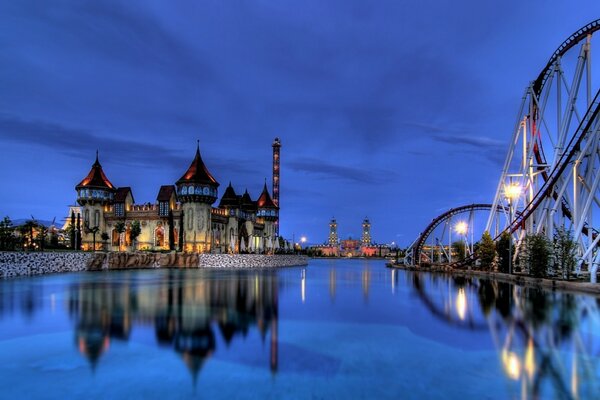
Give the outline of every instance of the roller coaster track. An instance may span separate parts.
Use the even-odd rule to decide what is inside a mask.
[[[545,84],[552,72],[555,62],[572,48],[589,35],[599,30],[600,30],[600,18],[594,21],[581,28],[568,37],[557,49],[552,55],[549,60],[536,79],[533,84],[533,91],[539,96]]]
[[[534,197],[516,217],[507,228],[511,233],[517,230],[523,223],[539,206],[544,198],[548,196],[554,196],[555,193],[554,188],[557,182],[580,149],[581,143],[587,134],[593,134],[592,129],[600,110],[600,89],[594,99],[584,118],[577,129],[555,167],[547,176],[541,189],[536,193]]]
[[[408,252],[412,251],[413,260],[410,261],[419,263],[421,253],[424,245],[427,239],[436,228],[443,222],[456,215],[464,213],[478,210],[491,211],[493,206],[489,204],[480,203],[478,204],[465,205],[453,208],[434,218],[421,234],[418,237],[409,248]],[[504,207],[500,205],[496,206],[497,212],[506,211]]]
[[[517,248],[525,235],[542,233],[551,239],[556,227],[561,226],[570,228],[578,247],[579,267],[584,263],[590,268],[590,278],[594,282],[597,268],[600,263],[600,238],[593,219],[600,207],[600,180],[598,176],[600,168],[600,90],[592,79],[591,49],[592,35],[600,29],[600,18],[577,30],[558,46],[536,78],[527,88],[523,97],[509,149],[493,203],[456,207],[435,218],[417,238],[409,248],[410,253],[405,260],[419,265],[426,240],[441,223],[456,214],[467,211],[472,207],[479,209],[487,208],[490,212],[486,229],[491,231],[497,211],[509,209],[515,212],[509,214],[502,232],[511,232]],[[507,198],[506,189],[509,185],[518,185],[522,193],[512,200]]]

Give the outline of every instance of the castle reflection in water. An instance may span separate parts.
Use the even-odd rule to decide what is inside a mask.
[[[343,321],[350,312],[355,322],[378,329],[381,324],[396,324],[406,326],[426,338],[449,345],[487,351],[496,349],[499,378],[505,380],[510,398],[597,398],[600,388],[600,298],[549,291],[483,279],[373,268],[370,263],[328,262],[312,268],[281,270],[186,270],[132,271],[66,275],[66,292],[60,277],[44,277],[52,283],[45,285],[32,278],[0,281],[0,320],[3,333],[24,317],[25,324],[43,324],[51,319],[47,315],[64,313],[65,300],[73,328],[74,344],[95,369],[109,351],[118,352],[117,345],[111,350],[111,343],[151,338],[159,345],[178,353],[191,372],[194,382],[211,355],[239,360],[239,355],[223,353],[225,345],[236,353],[243,347],[252,353],[252,366],[256,360],[272,371],[304,371],[294,359],[299,353],[306,364],[308,358],[315,356],[315,363],[308,362],[311,368],[323,358],[322,353],[295,348],[277,333],[285,306],[285,320],[296,317],[306,318],[305,310],[318,314],[321,309],[330,322]],[[249,341],[235,345],[242,336],[268,344],[256,347]],[[23,332],[32,328],[22,325]],[[357,306],[362,299],[364,307]]]
[[[69,313],[75,321],[75,338],[78,349],[89,361],[94,369],[102,354],[108,350],[112,340],[128,340],[133,324],[152,326],[159,345],[168,346],[181,355],[195,381],[202,366],[215,350],[215,329],[221,336],[228,345],[236,336],[246,336],[253,327],[259,331],[264,341],[270,330],[270,359],[265,361],[273,372],[277,372],[278,354],[278,336],[277,332],[278,316],[278,281],[276,273],[268,271],[249,271],[230,272],[220,280],[218,275],[205,279],[186,279],[186,275],[194,271],[170,270],[167,276],[150,284],[146,282],[138,285],[135,280],[124,279],[120,282],[86,282],[74,285],[69,289]]]

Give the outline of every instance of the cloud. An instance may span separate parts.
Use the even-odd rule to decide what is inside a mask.
[[[472,153],[472,148],[477,150],[475,153],[482,156],[487,160],[491,161],[494,165],[499,167],[503,165],[504,159],[507,149],[507,143],[486,137],[478,136],[456,135],[433,135],[432,138],[435,141],[449,144],[456,147],[463,147],[467,146],[471,149],[468,153]]]
[[[347,181],[365,184],[379,184],[385,182],[390,175],[394,174],[394,172],[369,168],[365,169],[333,164],[313,158],[302,158],[288,162],[288,166],[293,170],[299,172],[303,172],[314,175],[324,179],[332,179],[342,181]]]
[[[111,137],[94,133],[87,129],[67,127],[57,123],[38,120],[27,121],[10,115],[0,114],[0,137],[2,142],[11,142],[44,147],[51,151],[58,152],[70,157],[88,160],[92,159],[93,153],[97,148],[100,152],[101,158],[110,162],[128,166],[136,166],[146,168],[171,168],[178,171],[188,166],[193,156],[193,149],[188,149],[184,151],[167,147],[162,143],[158,144]],[[227,174],[254,174],[258,172],[252,160],[241,158],[235,159],[202,155],[209,168]]]

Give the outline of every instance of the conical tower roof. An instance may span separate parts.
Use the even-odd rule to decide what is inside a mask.
[[[219,208],[236,208],[240,206],[238,197],[231,183],[230,182],[223,195],[219,204]]]
[[[256,204],[251,198],[249,194],[247,188],[245,192],[242,196],[241,201],[241,206],[243,210],[248,211],[256,211]]]
[[[76,190],[83,188],[107,189],[111,190],[115,190],[114,186],[108,179],[104,173],[101,164],[99,163],[98,152],[96,152],[96,159],[90,171],[86,177],[76,186]]]
[[[177,184],[186,183],[192,183],[207,184],[217,187],[220,185],[208,170],[204,163],[200,154],[199,147],[199,141],[198,144],[194,160],[193,160],[188,169],[180,179],[176,182]]]
[[[263,208],[278,209],[278,208],[273,201],[268,191],[267,185],[265,181],[263,190],[260,196],[257,201],[257,204],[258,208]]]

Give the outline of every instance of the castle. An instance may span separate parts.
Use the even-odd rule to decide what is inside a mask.
[[[273,146],[273,167],[274,199],[269,193],[266,183],[258,199],[253,200],[247,190],[239,196],[230,183],[224,192],[217,207],[212,207],[218,197],[219,184],[203,162],[198,145],[194,158],[189,167],[174,185],[165,185],[160,187],[154,204],[136,204],[131,187],[115,187],[104,173],[97,155],[89,173],[75,188],[77,192],[77,203],[81,206],[75,222],[75,211],[71,209],[70,224],[73,228],[74,247],[86,250],[99,250],[107,247],[101,240],[102,233],[107,234],[111,250],[175,250],[188,252],[209,253],[272,252],[279,248],[278,228],[279,214],[279,174],[280,140],[276,137]]]
[[[341,256],[348,257],[360,257],[385,256],[390,252],[390,248],[385,245],[376,245],[372,243],[370,230],[371,224],[368,218],[364,219],[362,225],[362,232],[360,240],[349,238],[345,240],[339,240],[337,229],[338,226],[335,217],[329,222],[329,232],[328,241],[322,245],[313,247],[314,251],[323,256],[330,256],[337,257]]]

